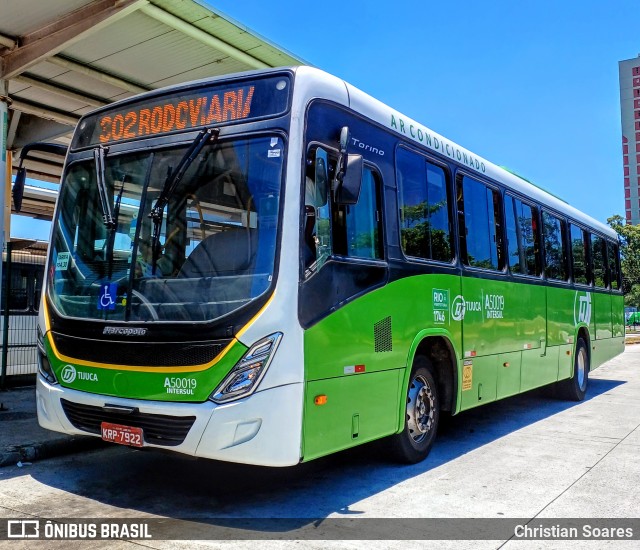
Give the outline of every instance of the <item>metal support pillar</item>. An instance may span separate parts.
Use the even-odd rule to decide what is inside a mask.
[[[0,246],[5,250],[5,244],[9,237],[5,232],[5,211],[6,195],[5,190],[7,185],[11,185],[10,177],[6,179],[7,169],[7,162],[9,153],[7,149],[8,117],[8,105],[9,101],[8,90],[8,81],[0,78],[0,180],[3,184],[0,193]],[[3,348],[3,367],[0,373],[0,388],[4,387],[6,364],[5,356],[7,352],[6,345]],[[5,291],[4,287],[1,283],[2,279],[2,263],[0,260],[0,304],[2,300]],[[8,304],[8,299],[4,301]]]

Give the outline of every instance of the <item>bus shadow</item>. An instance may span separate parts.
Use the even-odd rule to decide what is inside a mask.
[[[232,529],[232,533],[257,532],[256,539],[275,533],[285,534],[316,524],[329,516],[356,517],[362,512],[351,508],[354,504],[452,461],[495,440],[581,404],[561,401],[545,396],[538,390],[493,403],[449,418],[443,424],[432,452],[425,461],[411,466],[392,464],[386,456],[384,439],[294,467],[280,468],[265,468],[189,458],[171,453],[111,448],[73,457],[72,474],[62,476],[45,468],[32,470],[31,475],[43,484],[120,509],[127,510],[127,515],[138,518],[147,514],[178,520],[175,525],[183,523],[211,538],[220,538],[220,529]],[[592,400],[626,382],[592,378],[587,399]]]

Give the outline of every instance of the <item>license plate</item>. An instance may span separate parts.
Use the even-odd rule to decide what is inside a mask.
[[[101,424],[101,432],[103,440],[123,445],[142,447],[144,444],[142,428],[133,427],[103,422]]]

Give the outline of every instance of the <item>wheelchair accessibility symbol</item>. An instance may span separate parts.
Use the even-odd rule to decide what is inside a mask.
[[[103,284],[101,287],[101,292],[99,297],[97,306],[98,310],[115,310],[115,303],[117,292],[117,283],[112,283],[110,284]]]

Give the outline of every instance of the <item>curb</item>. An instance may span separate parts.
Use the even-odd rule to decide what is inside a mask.
[[[33,462],[62,455],[91,450],[107,445],[99,438],[79,436],[72,437],[55,439],[46,442],[7,447],[0,452],[0,467],[15,465],[20,461]]]

